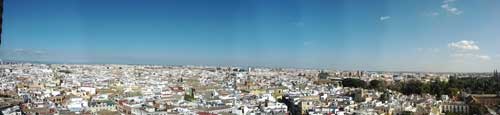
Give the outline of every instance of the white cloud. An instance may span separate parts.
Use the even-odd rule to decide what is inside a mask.
[[[438,48],[417,48],[416,50],[420,52],[428,52],[435,53],[440,52],[440,49]]]
[[[455,2],[457,0],[444,0],[443,3],[448,3]]]
[[[42,50],[24,49],[1,49],[0,52],[0,58],[4,59],[13,60],[34,60],[42,58],[48,55],[47,52],[46,52]]]
[[[477,59],[485,61],[490,60],[491,60],[491,57],[487,55],[476,54],[470,53],[455,53],[450,56],[460,59]]]
[[[462,14],[464,12],[459,9],[450,5],[452,3],[456,1],[454,0],[444,0],[442,6],[441,4],[441,8],[445,10],[447,12],[451,14],[458,15]]]
[[[433,12],[429,15],[432,16],[438,16],[440,14],[437,12]]]
[[[23,52],[27,50],[23,49],[15,49],[12,51],[17,52]]]
[[[440,49],[436,48],[431,48],[431,51],[434,52],[440,52]]]
[[[315,42],[311,41],[306,41],[302,43],[304,44],[302,45],[307,46],[311,45]]]
[[[478,45],[476,45],[474,41],[462,40],[463,41],[453,42],[448,44],[448,47],[454,50],[459,51],[473,51],[478,50],[480,49]]]
[[[304,22],[294,22],[293,24],[298,27],[303,27],[304,26]]]
[[[490,56],[486,55],[476,55],[477,58],[484,60],[489,60],[492,58]]]
[[[378,19],[381,21],[384,21],[392,18],[389,16],[382,16]]]
[[[479,47],[476,43],[476,42],[469,40],[460,40],[462,41],[453,42],[448,44],[448,47],[453,50],[452,51],[450,55],[456,59],[464,61],[467,60],[477,60],[486,61],[491,60],[491,57],[488,55],[483,54],[479,53],[480,48]]]
[[[417,51],[424,51],[424,48],[417,48]]]
[[[423,16],[429,16],[433,17],[441,15],[439,12],[431,11],[427,12],[423,12],[422,15]]]

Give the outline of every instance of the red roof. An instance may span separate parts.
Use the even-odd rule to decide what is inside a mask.
[[[178,86],[176,87],[169,87],[170,89],[176,92],[183,92],[184,91],[182,87]]]
[[[216,115],[218,114],[214,114],[206,112],[197,112],[198,115]]]

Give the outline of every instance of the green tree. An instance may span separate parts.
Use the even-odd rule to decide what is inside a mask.
[[[319,79],[326,79],[330,76],[329,73],[321,71],[318,75]]]
[[[370,89],[374,89],[380,91],[382,91],[386,89],[386,83],[384,81],[376,80],[371,80],[369,83],[369,87]]]
[[[425,84],[421,82],[416,80],[414,80],[404,83],[402,84],[404,84],[402,89],[402,93],[406,95],[415,94],[419,94],[419,95],[423,93],[425,93],[426,87],[425,89]]]
[[[353,100],[356,102],[361,102],[365,101],[365,98],[364,98],[361,90],[357,90],[359,91],[354,92],[352,95]]]
[[[410,111],[406,111],[402,112],[402,115],[414,115],[414,113]]]
[[[403,86],[404,83],[402,82],[395,82],[393,83],[389,85],[388,84],[388,89],[395,91],[402,92]]]
[[[459,95],[460,91],[458,88],[449,88],[448,91],[450,93],[447,93],[451,95],[449,96],[455,97]]]
[[[347,78],[342,80],[342,85],[345,87],[350,87],[361,88],[365,88],[367,87],[367,83],[364,81],[359,79]]]
[[[448,84],[446,82],[440,81],[434,81],[430,83],[430,91],[429,93],[436,96],[440,96],[446,94],[447,94]]]
[[[384,91],[384,92],[379,98],[379,100],[383,102],[388,101],[389,101],[390,97],[390,93],[388,91]]]

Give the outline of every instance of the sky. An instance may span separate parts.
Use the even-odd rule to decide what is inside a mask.
[[[346,70],[393,71],[469,72],[489,72],[500,67],[500,0],[5,0],[2,42],[0,49],[0,59],[9,60],[38,61],[56,63],[92,63],[139,64],[193,65],[287,67],[310,68],[321,68]]]

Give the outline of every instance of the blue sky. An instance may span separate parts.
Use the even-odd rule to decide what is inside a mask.
[[[322,0],[5,0],[3,42],[0,48],[0,59],[8,59],[70,63],[105,63],[219,65],[329,68],[347,70],[425,71],[460,71],[465,72],[490,71],[500,67],[500,28],[500,0]]]

